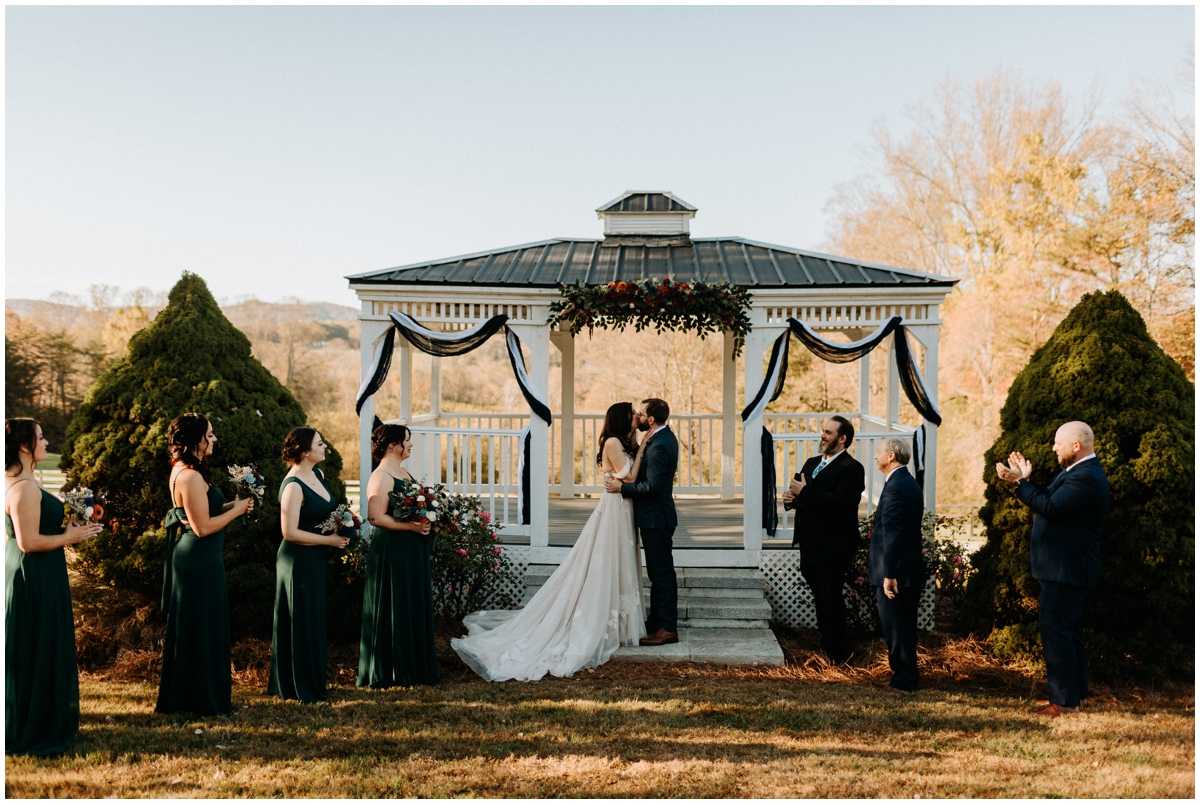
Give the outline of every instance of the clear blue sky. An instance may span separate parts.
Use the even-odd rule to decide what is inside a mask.
[[[354,304],[344,274],[559,236],[599,237],[595,208],[627,189],[668,189],[700,208],[692,229],[698,236],[735,235],[798,247],[819,248],[828,228],[824,207],[836,185],[862,172],[872,122],[902,127],[904,109],[926,96],[947,73],[971,81],[1004,64],[1031,80],[1057,80],[1076,99],[1099,81],[1111,112],[1138,76],[1171,79],[1195,38],[1193,7],[564,7],[560,8],[6,7],[6,16],[6,297],[44,298],[54,290],[81,293],[94,283],[167,289],[184,269],[202,274],[219,297],[300,298]]]

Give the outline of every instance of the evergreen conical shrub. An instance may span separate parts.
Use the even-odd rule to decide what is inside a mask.
[[[1092,675],[1113,680],[1177,672],[1190,674],[1194,645],[1194,384],[1150,336],[1142,318],[1119,292],[1085,295],[1015,379],[1001,413],[1001,433],[984,458],[985,502],[981,514],[988,540],[972,561],[976,569],[968,589],[970,626],[992,631],[992,643],[997,652],[1042,658],[1036,622],[1039,585],[1030,572],[1031,511],[1014,497],[1011,485],[999,479],[994,467],[1013,451],[1021,451],[1034,465],[1032,481],[1045,487],[1059,468],[1051,447],[1058,426],[1073,419],[1087,422],[1094,431],[1096,453],[1111,483],[1111,509],[1101,536],[1102,565],[1098,587],[1088,595],[1083,616]]]
[[[78,547],[85,569],[119,589],[157,601],[161,591],[165,536],[161,523],[170,505],[167,427],[176,414],[192,411],[204,414],[211,422],[218,442],[207,461],[228,501],[235,493],[224,467],[256,463],[267,484],[265,499],[252,514],[238,519],[226,529],[225,558],[234,636],[270,637],[273,610],[275,553],[281,540],[277,491],[287,470],[280,457],[283,440],[292,428],[306,424],[306,413],[291,393],[252,355],[250,341],[226,319],[201,277],[186,272],[170,293],[168,306],[130,341],[126,356],[94,383],[68,429],[61,462],[71,480],[92,488],[107,497],[106,531]],[[344,567],[331,550],[330,632],[336,634],[350,625],[361,606],[361,592],[356,596],[345,580]],[[344,500],[340,455],[331,446],[321,467],[336,498]]]

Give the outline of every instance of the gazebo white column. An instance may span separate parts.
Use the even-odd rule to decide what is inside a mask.
[[[435,424],[440,417],[441,411],[441,358],[435,356],[431,356],[430,391],[430,413],[435,418]]]
[[[736,390],[736,360],[734,356],[734,334],[727,330],[723,334],[722,377],[722,431],[721,500],[731,500],[735,498],[736,475],[736,432],[738,417]]]
[[[412,346],[407,340],[400,338],[397,347],[399,354],[399,370],[400,391],[399,395],[400,405],[399,418],[408,425],[412,418]]]
[[[373,395],[365,400],[360,413],[360,441],[359,474],[361,493],[365,494],[366,485],[372,469],[370,450],[372,427],[375,416],[375,405]],[[362,320],[360,336],[360,382],[365,381],[371,372],[376,341],[391,325],[391,321]],[[370,302],[363,302],[364,313],[370,313]]]
[[[549,464],[549,425],[530,410],[531,441],[530,460],[531,473],[530,496],[530,543],[533,561],[553,561],[548,551],[549,487],[547,468]],[[543,399],[548,399],[549,359],[550,332],[545,322],[548,315],[542,308],[539,323],[509,322],[509,326],[530,350],[529,378],[533,391]]]
[[[574,337],[569,330],[555,330],[550,333],[551,340],[560,351],[561,363],[560,440],[560,498],[572,499],[574,495]]]

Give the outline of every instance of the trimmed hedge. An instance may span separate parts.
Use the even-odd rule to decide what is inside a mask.
[[[84,569],[117,588],[153,601],[160,598],[165,538],[161,523],[170,505],[166,433],[169,422],[180,413],[194,411],[209,417],[218,440],[208,464],[228,500],[235,494],[223,467],[256,462],[267,484],[266,500],[250,516],[239,518],[226,529],[225,554],[233,635],[270,638],[273,614],[275,553],[281,540],[277,491],[287,469],[279,456],[285,435],[294,427],[306,424],[306,413],[290,392],[252,355],[250,341],[226,319],[201,277],[186,272],[170,293],[168,306],[130,341],[126,356],[96,381],[70,425],[63,448],[62,466],[70,481],[82,483],[106,495],[109,515],[104,534],[79,546]],[[350,582],[343,564],[331,550],[329,601],[329,634],[357,638],[361,604],[361,583]],[[336,499],[345,500],[341,457],[331,444],[322,468]]]
[[[1194,649],[1194,432],[1195,389],[1178,364],[1162,351],[1147,331],[1144,320],[1119,292],[1085,295],[1015,379],[1001,413],[1001,433],[984,458],[985,504],[980,513],[987,530],[987,543],[972,560],[975,571],[968,588],[966,613],[970,627],[992,632],[992,644],[999,654],[1042,659],[1036,625],[1039,584],[1031,575],[1029,552],[1033,513],[1014,497],[1011,485],[999,479],[993,466],[1019,450],[1034,464],[1033,482],[1046,486],[1059,468],[1051,448],[1057,428],[1068,420],[1085,420],[1095,432],[1097,455],[1110,481],[1112,507],[1101,536],[1102,562],[1099,585],[1087,598],[1084,619],[1092,673],[1112,680],[1191,672]]]

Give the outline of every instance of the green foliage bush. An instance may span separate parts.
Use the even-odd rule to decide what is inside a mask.
[[[1084,618],[1092,673],[1112,679],[1151,676],[1165,672],[1191,673],[1194,643],[1194,431],[1195,389],[1180,367],[1152,340],[1141,317],[1120,293],[1110,292],[1085,295],[1016,378],[1001,413],[1001,434],[984,457],[985,504],[980,513],[987,532],[987,543],[972,560],[977,570],[969,587],[967,603],[971,626],[992,633],[992,646],[1012,654],[1037,650],[1030,626],[1036,622],[1039,585],[1031,575],[1029,554],[1032,512],[1014,497],[1010,484],[999,479],[993,466],[1014,451],[1022,451],[1034,464],[1033,482],[1046,486],[1059,468],[1051,448],[1056,430],[1064,421],[1083,420],[1094,429],[1097,455],[1110,480],[1112,506],[1101,538],[1102,562],[1099,586],[1088,595]]]
[[[170,505],[166,432],[170,421],[181,412],[198,411],[210,419],[218,442],[208,464],[228,500],[235,495],[224,466],[256,463],[267,484],[266,500],[251,515],[238,519],[226,529],[225,558],[234,636],[270,637],[273,611],[275,553],[281,540],[277,491],[287,469],[279,456],[285,435],[294,427],[306,424],[306,413],[292,395],[252,354],[249,340],[225,318],[201,277],[186,272],[170,293],[168,306],[130,341],[126,356],[96,380],[70,425],[64,445],[62,463],[70,481],[79,482],[105,495],[109,504],[105,533],[78,548],[85,570],[121,590],[156,601],[161,591],[165,533],[160,525]],[[349,580],[340,561],[330,563],[329,634],[357,633],[362,587]],[[321,467],[335,497],[344,502],[341,455],[331,446]]]

